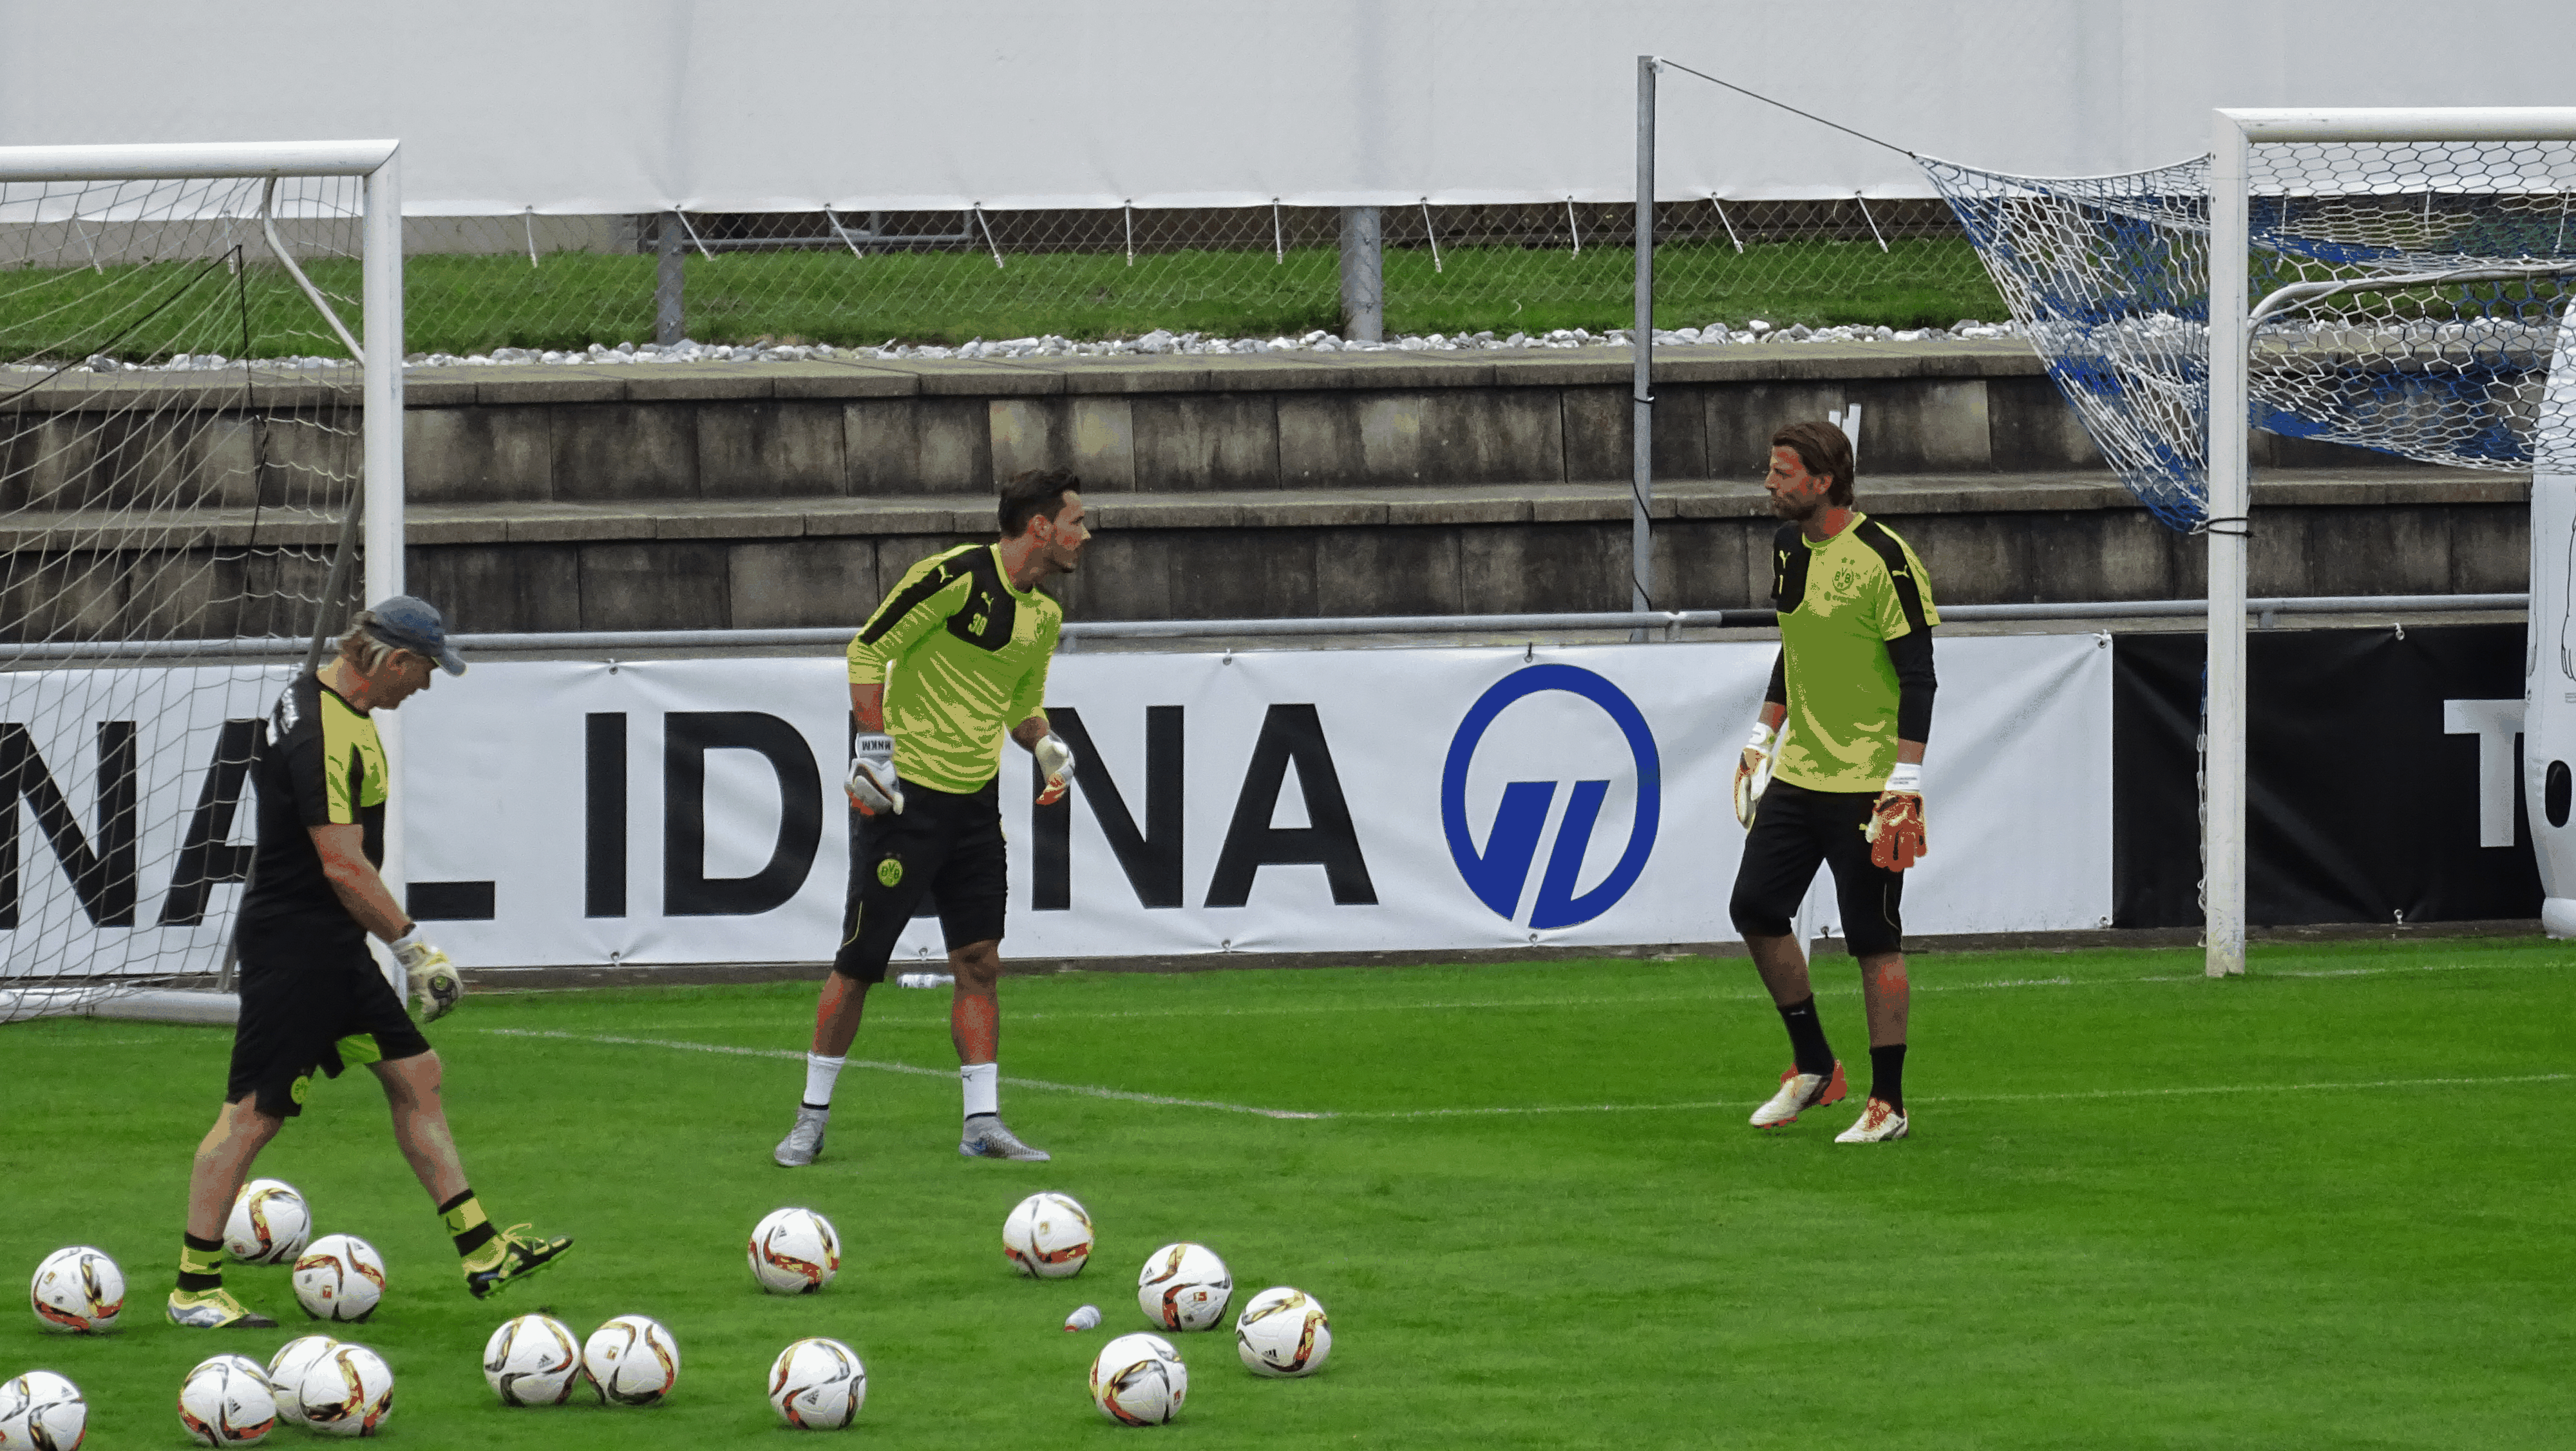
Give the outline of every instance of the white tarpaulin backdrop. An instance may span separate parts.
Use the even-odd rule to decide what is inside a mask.
[[[1048,703],[1060,729],[1090,743],[1073,802],[1040,819],[1027,757],[1007,747],[1001,795],[1012,846],[1008,955],[1053,957],[1686,943],[1732,940],[1724,904],[1743,837],[1727,806],[1732,760],[1773,658],[1768,643],[1674,643],[1580,648],[1064,655],[1055,664]],[[483,918],[433,921],[432,936],[467,966],[823,960],[836,944],[848,860],[840,779],[848,729],[842,665],[832,658],[483,664],[402,708],[412,903],[464,903]],[[2103,636],[1966,637],[1942,642],[1940,706],[1926,774],[1932,854],[1907,880],[1907,928],[1929,934],[2099,927],[2111,911],[2111,653]],[[133,927],[95,927],[70,902],[57,854],[27,811],[16,812],[21,892],[55,900],[6,941],[16,972],[93,955],[165,972],[213,966],[220,933],[156,926],[170,884],[147,870]],[[148,730],[140,790],[181,804],[198,802],[220,717],[196,711],[179,748]],[[93,820],[95,723],[57,712],[35,743],[74,814]],[[936,921],[922,919],[906,935],[900,958],[940,958]],[[270,691],[235,684],[240,716],[262,715]],[[242,809],[229,836],[247,841],[253,813]],[[218,923],[239,889],[216,889]],[[51,677],[23,676],[12,703]]]
[[[165,0],[0,0],[0,145],[388,137],[403,142],[405,209],[418,215],[848,208],[1055,207],[1617,200],[1633,196],[1634,57],[1657,53],[1918,151],[2026,174],[2097,175],[2201,154],[2211,106],[2562,104],[2576,8],[2533,0],[2464,0],[2439,8],[2383,0],[1883,0],[1789,6],[1760,0],[1411,0],[950,0],[451,0],[437,5],[194,5]],[[1907,158],[1668,74],[1657,189],[1668,199],[1931,194]]]

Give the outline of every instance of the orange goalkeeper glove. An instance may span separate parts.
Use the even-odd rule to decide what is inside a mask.
[[[1046,784],[1036,798],[1036,804],[1041,806],[1052,805],[1063,799],[1069,789],[1075,768],[1075,754],[1069,746],[1053,733],[1040,738],[1031,749]]]
[[[1863,831],[1871,845],[1872,864],[1884,870],[1903,872],[1928,853],[1919,763],[1896,764],[1874,807],[1872,817]]]

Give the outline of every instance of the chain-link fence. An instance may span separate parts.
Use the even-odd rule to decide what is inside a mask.
[[[1079,341],[1168,333],[1250,338],[1356,335],[1343,303],[1345,213],[1339,208],[1286,207],[415,218],[406,222],[406,347],[414,355],[488,356],[498,350],[569,351],[664,343],[886,346],[1054,336]],[[1661,327],[1875,325],[1907,329],[2002,317],[2004,308],[1947,207],[1936,200],[1667,201],[1658,208],[1656,320]],[[1607,332],[1632,323],[1634,208],[1625,202],[1375,208],[1385,336]],[[137,335],[118,354],[129,362],[206,350],[240,356],[242,327],[221,341]],[[280,311],[278,327],[251,326],[251,356],[319,352]],[[309,270],[323,287],[355,289],[354,264],[317,257]],[[34,249],[15,247],[0,224],[0,272],[33,266]],[[25,288],[0,289],[0,332],[12,328],[8,300]]]

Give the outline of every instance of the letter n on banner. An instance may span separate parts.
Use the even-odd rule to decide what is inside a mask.
[[[1141,833],[1124,797],[1076,710],[1064,706],[1049,711],[1049,724],[1076,753],[1075,791],[1089,806],[1141,907],[1172,908],[1183,906],[1184,770],[1184,707],[1173,705],[1147,708],[1144,783],[1145,826]],[[1071,793],[1066,799],[1034,810],[1034,865],[1032,904],[1035,910],[1068,910],[1071,906]],[[1033,791],[1043,792],[1045,782],[1033,764]]]
[[[755,915],[782,906],[799,892],[813,864],[821,834],[821,776],[801,732],[780,717],[758,712],[671,712],[665,716],[664,805],[664,916]],[[716,749],[746,749],[764,756],[778,779],[781,807],[778,834],[768,863],[754,875],[738,878],[705,877],[705,756]]]
[[[1267,865],[1322,864],[1335,905],[1374,905],[1378,902],[1315,705],[1271,704],[1266,714],[1210,885],[1206,906],[1238,908],[1247,904],[1257,869]],[[1309,823],[1305,828],[1278,828],[1271,825],[1288,766],[1294,761]]]

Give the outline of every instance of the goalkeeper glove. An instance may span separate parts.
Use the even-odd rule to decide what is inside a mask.
[[[853,757],[845,789],[852,804],[864,814],[872,816],[882,813],[900,814],[904,808],[904,797],[893,759],[894,744],[890,736],[881,733],[858,736],[853,745]]]
[[[1757,722],[1743,748],[1733,776],[1733,808],[1740,825],[1749,829],[1753,822],[1758,801],[1772,779],[1777,730],[1766,723]]]
[[[416,992],[417,1014],[423,1023],[433,1022],[455,1009],[464,992],[461,975],[445,953],[422,938],[416,923],[410,932],[389,944],[392,952],[405,971],[408,986]]]
[[[1037,765],[1046,778],[1046,786],[1036,798],[1037,806],[1051,805],[1063,799],[1069,789],[1075,766],[1075,752],[1057,736],[1050,734],[1039,739],[1032,748]]]
[[[1884,870],[1903,872],[1928,853],[1919,763],[1896,764],[1874,807],[1870,821],[1863,831],[1871,846],[1872,864]]]

